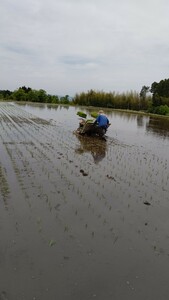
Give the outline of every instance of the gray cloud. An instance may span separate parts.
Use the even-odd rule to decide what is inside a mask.
[[[169,52],[168,30],[169,24],[168,14],[169,4],[167,0],[144,0],[140,1],[130,0],[77,0],[47,0],[14,0],[2,0],[0,6],[1,11],[0,30],[1,89],[15,89],[22,85],[30,86],[34,88],[44,88],[47,92],[57,94],[68,94],[73,95],[77,92],[85,91],[91,88],[99,90],[122,92],[132,90],[140,91],[142,85],[149,85],[154,81],[168,78]]]

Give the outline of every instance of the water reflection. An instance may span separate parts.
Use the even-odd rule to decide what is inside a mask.
[[[139,127],[143,127],[144,125],[144,119],[142,115],[138,115],[137,118],[137,126]]]
[[[129,121],[136,120],[137,116],[137,113],[132,113],[123,111],[113,110],[109,108],[104,108],[104,111],[106,115],[110,118],[114,118],[119,117],[121,119],[125,119],[123,120]],[[89,115],[90,117],[90,115],[93,111],[98,112],[99,112],[99,109],[98,108],[88,107],[90,108],[86,108],[82,109],[84,110],[80,109]]]
[[[150,117],[149,121],[146,125],[146,131],[152,133],[156,134],[157,135],[165,137],[169,137],[169,119],[163,118],[158,118]]]
[[[149,137],[165,138],[169,136],[169,119],[159,117],[137,114],[138,113],[123,112],[115,110],[105,108],[104,110],[108,117],[110,121],[111,125],[108,131],[108,135],[112,137],[116,134],[120,139],[125,139],[126,137],[131,138],[131,132],[133,135],[133,140],[136,141],[138,137],[138,129],[140,134],[145,137],[143,133],[149,133]],[[17,103],[17,105],[21,106],[27,111],[41,118],[48,119],[56,120],[60,125],[60,123],[67,128],[75,130],[78,125],[77,111],[82,111],[90,117],[92,112],[98,112],[99,108],[79,106],[74,107],[72,106],[54,104],[50,104],[28,103]],[[140,135],[139,138],[140,141]]]
[[[107,148],[107,143],[106,141],[96,137],[92,137],[84,136],[77,135],[78,140],[80,141],[80,145],[75,150],[76,153],[81,155],[82,154],[87,152],[91,154],[94,160],[95,164],[99,163],[105,157]]]
[[[57,110],[59,106],[57,105],[48,104],[46,105],[47,109],[51,110],[52,109]]]

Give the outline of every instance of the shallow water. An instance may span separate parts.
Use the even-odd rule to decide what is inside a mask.
[[[103,141],[97,138],[78,137],[73,132],[78,126],[77,110],[89,111],[84,108],[79,108],[59,106],[53,107],[45,105],[14,105],[0,102],[0,120],[1,124],[0,135],[0,233],[1,237],[0,258],[0,299],[39,299],[43,300],[50,299],[97,299],[102,300],[141,299],[167,299],[169,292],[168,282],[169,272],[168,264],[169,258],[169,236],[168,232],[169,218],[169,170],[168,166],[169,132],[168,121],[130,114],[107,111],[108,116],[112,124],[107,133],[107,142]]]
[[[115,140],[116,139],[122,143],[133,145],[146,147],[146,149],[158,153],[164,157],[168,158],[168,154],[166,150],[167,148],[169,151],[169,119],[152,117],[130,113],[120,112],[109,109],[105,109],[105,113],[106,113],[110,121],[111,125],[108,130],[107,134],[108,138]],[[78,126],[79,118],[76,114],[79,110],[86,113],[90,119],[90,112],[96,111],[97,113],[97,108],[93,108],[65,106],[52,105],[40,104],[42,105],[36,104],[20,104],[18,105],[28,112],[32,113],[41,118],[43,118],[56,124],[64,128],[73,132]]]

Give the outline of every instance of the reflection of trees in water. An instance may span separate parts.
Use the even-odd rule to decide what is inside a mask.
[[[68,105],[64,105],[60,104],[59,106],[60,110],[63,109],[69,110],[70,106]]]
[[[138,115],[137,118],[137,126],[139,127],[143,127],[144,125],[144,119],[142,115]]]
[[[52,109],[57,110],[58,109],[58,105],[56,104],[46,104],[47,109],[51,110]]]
[[[97,163],[101,161],[105,156],[106,155],[107,145],[106,141],[96,137],[92,137],[84,136],[77,135],[77,137],[80,142],[80,144],[78,148],[76,148],[75,152],[79,154],[82,154],[86,152],[91,153],[93,157],[95,163]]]
[[[113,111],[112,109],[104,108],[103,109],[104,111],[107,116],[113,118],[119,116],[123,119],[126,120],[135,120],[137,117],[137,113],[133,113],[124,111],[125,112],[116,110]],[[84,112],[89,114],[89,115],[93,112],[98,112],[99,110],[99,108],[97,107],[93,108],[94,107],[90,108],[86,108],[83,110]]]
[[[166,137],[169,136],[169,119],[161,118],[154,118],[150,117],[149,121],[146,125],[146,128],[147,132],[151,132],[155,134],[159,134],[158,135]]]

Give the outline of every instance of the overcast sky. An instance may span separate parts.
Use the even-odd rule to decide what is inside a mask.
[[[45,89],[49,94],[63,95],[67,94],[73,96],[77,93],[92,89],[97,90],[121,92],[134,91],[139,92],[143,85],[151,85],[154,81],[158,82],[162,79],[169,78],[169,0],[65,0],[0,0],[0,89],[8,89],[12,91],[24,85],[36,89]]]

